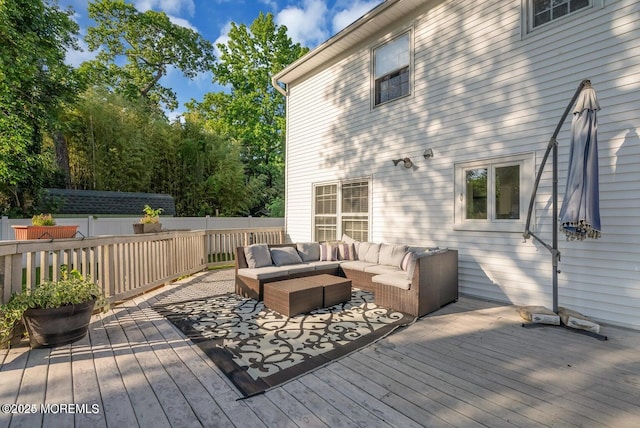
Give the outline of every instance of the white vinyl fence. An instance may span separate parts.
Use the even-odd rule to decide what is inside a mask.
[[[186,217],[161,217],[160,220],[164,231],[245,229],[279,227],[284,227],[284,218],[246,217]],[[140,217],[103,217],[97,218],[90,217],[76,217],[70,218],[56,217],[56,224],[61,225],[78,225],[78,237],[87,237],[121,235],[133,234],[133,224],[139,222]],[[11,225],[31,225],[31,219],[10,219],[3,216],[0,221],[0,240],[15,240],[15,235]]]

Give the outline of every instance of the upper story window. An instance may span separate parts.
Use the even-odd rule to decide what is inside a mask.
[[[374,106],[408,95],[410,92],[410,55],[411,49],[410,36],[410,32],[407,32],[385,44],[374,49],[373,54],[374,94]]]
[[[592,0],[529,0],[530,28],[532,29],[582,9],[592,6]]]

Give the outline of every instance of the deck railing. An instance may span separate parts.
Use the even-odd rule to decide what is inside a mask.
[[[117,302],[167,283],[182,276],[191,274],[213,266],[233,263],[235,248],[253,243],[284,243],[284,228],[271,228],[182,231],[171,231],[153,234],[93,237],[82,239],[11,241],[0,242],[0,303],[6,303],[12,294],[25,288],[32,288],[45,280],[58,280],[62,264],[79,271],[82,275],[99,285],[111,302]]]

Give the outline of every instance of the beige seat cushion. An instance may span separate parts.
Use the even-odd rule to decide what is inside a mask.
[[[405,290],[409,290],[411,286],[411,280],[409,280],[404,272],[398,272],[396,273],[388,273],[374,276],[372,279],[373,283],[377,283],[392,286]]]
[[[355,261],[344,261],[340,263],[340,266],[344,269],[348,269],[360,271],[364,272],[365,268],[375,266],[377,265],[374,263],[367,262],[365,261],[357,260]]]
[[[258,280],[275,278],[279,277],[283,277],[283,279],[288,275],[288,271],[286,265],[285,267],[267,266],[268,267],[254,268],[248,268],[238,269],[238,275]]]

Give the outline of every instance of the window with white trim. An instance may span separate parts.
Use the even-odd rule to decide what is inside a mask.
[[[535,28],[553,21],[564,17],[573,13],[592,6],[594,0],[527,0],[528,8],[527,12],[528,16],[529,30],[533,30]]]
[[[534,172],[534,162],[532,153],[522,155],[467,162],[455,164],[455,215],[454,228],[462,230],[484,230],[521,232],[526,218]]]
[[[387,43],[383,45],[373,49],[374,99],[374,106],[405,96],[410,94],[411,88],[410,80],[411,46],[410,31],[399,36]]]
[[[356,240],[367,241],[369,234],[369,179],[319,184],[314,185],[314,240],[319,242],[337,240],[345,233]]]

